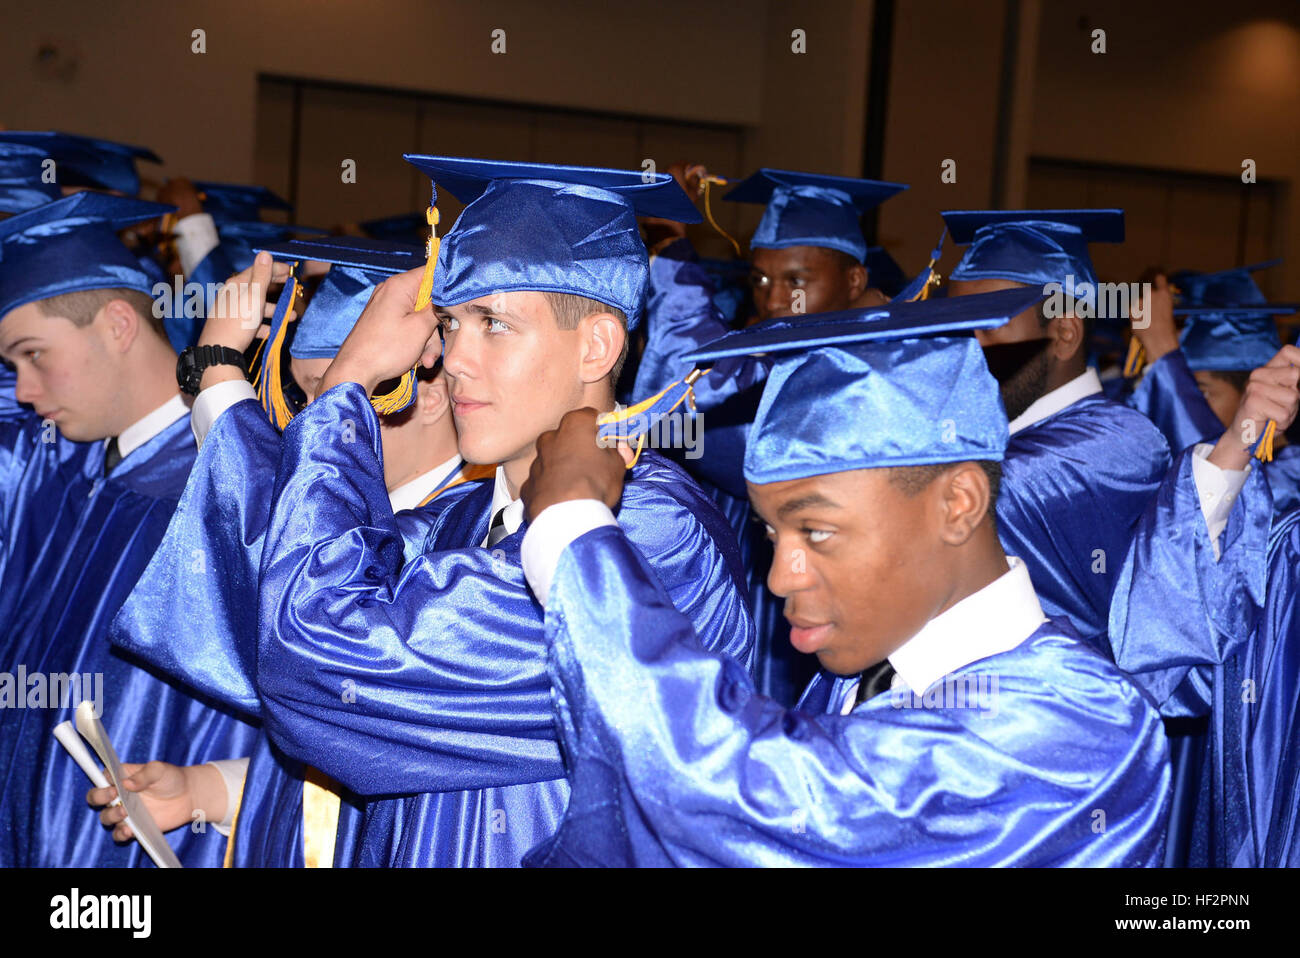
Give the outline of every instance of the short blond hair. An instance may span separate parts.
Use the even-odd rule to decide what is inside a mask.
[[[576,329],[582,320],[591,315],[598,313],[608,313],[614,315],[619,321],[625,333],[623,346],[619,356],[610,373],[611,384],[617,383],[629,352],[630,338],[626,315],[621,309],[594,299],[574,294],[546,291],[544,294],[555,316],[560,329],[570,330]]]
[[[45,317],[63,317],[80,327],[88,326],[97,314],[112,300],[121,300],[125,302],[162,338],[167,339],[162,319],[154,315],[154,301],[150,295],[137,290],[121,288],[108,288],[75,291],[36,301],[37,309]]]

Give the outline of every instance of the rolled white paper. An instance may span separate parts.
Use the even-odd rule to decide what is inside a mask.
[[[118,786],[119,797],[127,812],[126,820],[140,845],[159,867],[181,868],[181,863],[166,841],[162,832],[138,794],[124,790]],[[84,701],[76,708],[75,719],[76,728],[101,758],[112,784],[118,784],[125,776],[120,761],[103,725],[90,702]]]
[[[97,762],[95,762],[75,728],[71,720],[57,724],[52,733],[97,788],[109,787],[110,783]]]

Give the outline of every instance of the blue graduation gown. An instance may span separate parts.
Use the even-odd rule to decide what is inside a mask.
[[[1150,865],[1159,861],[1168,803],[1169,771],[1163,731],[1154,708],[1106,659],[1081,644],[1064,621],[1048,621],[1016,649],[964,666],[954,674],[964,681],[985,682],[987,707],[898,707],[912,698],[878,694],[846,716],[838,714],[846,682],[817,678],[799,708],[791,711],[756,693],[744,670],[700,648],[688,621],[674,610],[647,565],[616,528],[604,527],[580,536],[562,555],[547,599],[546,624],[557,716],[574,788],[569,810],[556,836],[528,857],[529,865],[890,865]]]
[[[88,674],[102,684],[103,721],[123,762],[158,758],[178,764],[243,754],[253,730],[226,710],[110,648],[108,625],[145,567],[166,528],[195,455],[188,417],[183,417],[124,458],[108,478],[102,478],[103,443],[42,442],[42,425],[32,418],[14,452],[22,460],[17,488],[5,505],[6,554],[0,583],[0,668],[12,674],[21,664],[29,674]],[[0,768],[5,769],[0,805],[0,864],[30,866],[133,865],[149,861],[136,842],[116,846],[84,799],[90,783],[52,735],[54,725],[72,716],[71,708],[23,709],[0,708]],[[226,842],[207,826],[201,833],[185,827],[170,834],[169,841],[185,865],[219,864]],[[179,632],[188,626],[182,618],[171,624]]]
[[[1265,471],[1252,469],[1221,537],[1222,558],[1215,560],[1192,477],[1190,450],[1179,459],[1141,520],[1115,592],[1109,633],[1117,664],[1152,695],[1164,715],[1181,720],[1205,717],[1205,733],[1189,737],[1175,757],[1175,779],[1183,785],[1175,795],[1169,864],[1220,867],[1300,866],[1300,728],[1295,720],[1300,706],[1300,633],[1296,606],[1300,573],[1300,512],[1276,519]]]
[[[551,713],[541,610],[527,588],[517,554],[523,529],[489,550],[478,547],[488,531],[492,486],[486,483],[445,509],[431,526],[421,555],[407,562],[383,492],[377,421],[360,387],[347,383],[318,398],[287,428],[262,567],[258,670],[265,725],[272,741],[284,754],[317,767],[358,794],[369,796],[352,865],[517,865],[523,853],[553,831],[569,795]],[[725,522],[685,473],[649,452],[631,473],[618,515],[673,597],[712,647],[749,667],[753,638],[736,550]],[[301,828],[301,815],[254,812],[256,840],[277,849],[292,844],[274,833]],[[292,810],[296,797],[286,792],[258,796],[258,805]],[[355,425],[355,443],[334,442],[345,420]],[[240,857],[247,810],[241,806],[235,854]]]
[[[33,414],[30,408],[20,405],[16,399],[16,371],[6,364],[0,362],[0,420],[20,419]]]
[[[1170,467],[1167,443],[1151,422],[1137,412],[1096,395],[1082,398],[1059,412],[1012,435],[1003,461],[1002,484],[996,507],[997,529],[1005,551],[1024,560],[1046,615],[1066,617],[1083,639],[1103,650],[1111,595],[1136,522]]]
[[[196,689],[258,723],[258,739],[252,746],[249,778],[243,794],[254,797],[269,788],[301,794],[305,766],[276,753],[260,727],[261,705],[256,686],[257,585],[276,469],[280,459],[280,436],[256,401],[248,400],[234,404],[216,419],[199,454],[162,542],[112,625],[112,642],[192,689]],[[446,488],[431,504],[397,515],[404,542],[412,552],[421,547],[430,522],[442,508],[474,487],[471,482]],[[356,799],[342,789],[343,805],[335,847],[345,849],[354,840]],[[292,864],[292,855],[287,851],[277,856],[262,848],[251,863]],[[178,635],[171,623],[184,620],[190,626]]]
[[[1300,446],[1291,444],[1277,449],[1271,462],[1263,464],[1263,471],[1271,492],[1275,516],[1281,518],[1300,507]]]
[[[751,614],[756,626],[755,674],[759,690],[785,704],[793,704],[818,668],[815,656],[798,652],[789,642],[789,626],[783,615],[784,602],[766,588],[773,554],[763,527],[750,508],[742,467],[747,437],[767,375],[767,365],[758,359],[723,359],[695,385],[696,399],[704,427],[702,456],[696,459],[675,458],[705,487],[731,525],[739,543],[746,576]],[[729,329],[714,300],[712,278],[685,240],[668,245],[651,263],[647,311],[647,343],[638,372],[635,395],[639,400],[655,394],[690,371],[681,357],[726,333]]]
[[[1223,431],[1223,425],[1210,408],[1199,388],[1181,350],[1176,348],[1150,366],[1127,400],[1128,405],[1147,416],[1161,430],[1174,454],[1199,442],[1216,440]]]

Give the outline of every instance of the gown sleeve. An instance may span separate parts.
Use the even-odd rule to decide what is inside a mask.
[[[1238,651],[1252,630],[1264,603],[1267,550],[1273,502],[1261,469],[1252,469],[1234,505],[1220,542],[1221,558],[1216,561],[1192,473],[1193,447],[1181,454],[1140,518],[1117,581],[1109,615],[1109,640],[1116,664],[1153,697],[1164,715],[1177,718],[1209,713],[1213,669]]]
[[[256,597],[262,545],[270,509],[272,484],[280,452],[279,436],[256,401],[246,400],[234,404],[217,418],[204,442],[163,540],[111,627],[110,641],[184,683],[250,716],[261,712],[256,685]]]
[[[361,387],[346,383],[317,398],[285,430],[262,563],[258,608],[261,629],[257,672],[268,735],[287,753],[322,770],[361,795],[445,791],[555,779],[564,774],[552,728],[540,612],[524,582],[512,536],[493,550],[470,548],[423,553],[410,562],[383,483],[378,421]]]

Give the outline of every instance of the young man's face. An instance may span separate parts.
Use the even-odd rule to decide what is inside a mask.
[[[115,435],[117,404],[114,400],[116,369],[111,352],[105,347],[102,312],[89,324],[81,328],[67,318],[44,316],[34,302],[12,310],[0,320],[0,356],[17,371],[16,395],[17,401],[31,405],[39,416],[54,421],[60,433],[73,441],[90,441]]]
[[[1227,379],[1208,371],[1200,370],[1193,372],[1196,382],[1211,409],[1223,424],[1225,428],[1231,426],[1243,394]]]
[[[800,652],[815,653],[823,667],[838,675],[853,675],[881,661],[914,635],[943,608],[947,592],[939,539],[943,513],[940,481],[910,497],[890,481],[888,469],[870,469],[749,486],[750,501],[768,527],[775,551],[767,586],[785,601],[785,615],[791,626],[791,642]]]
[[[582,405],[584,386],[580,372],[584,346],[580,329],[561,330],[546,297],[540,292],[507,292],[482,297],[457,306],[437,308],[445,341],[443,360],[461,454],[468,462],[479,464],[506,463],[532,455],[538,435],[556,427],[565,413]]]
[[[835,251],[814,246],[795,246],[782,249],[754,249],[751,259],[751,281],[757,321],[800,314],[849,309],[865,288],[866,272],[862,267],[846,268],[844,261]]]

